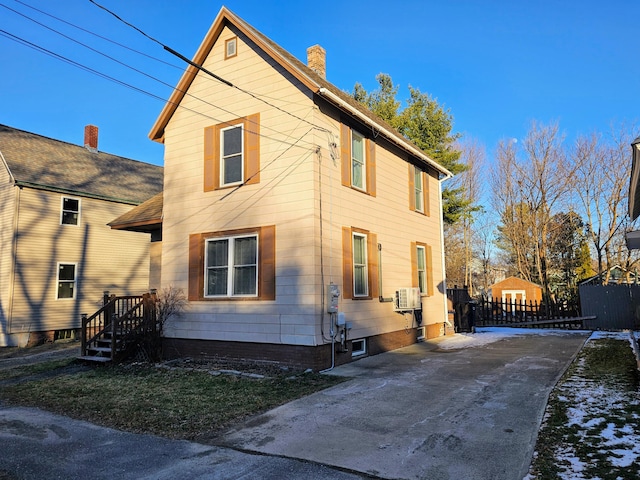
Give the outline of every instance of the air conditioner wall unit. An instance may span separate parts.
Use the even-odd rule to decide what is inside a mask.
[[[406,287],[397,289],[395,296],[394,311],[404,311],[421,310],[422,306],[421,301],[420,289],[416,287]]]

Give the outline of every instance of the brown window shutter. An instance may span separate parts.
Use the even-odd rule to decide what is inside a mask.
[[[260,182],[260,120],[259,113],[248,116],[244,125],[245,131],[245,180],[246,184],[256,184]]]
[[[352,242],[352,232],[350,227],[342,227],[342,243],[343,271],[343,285],[342,289],[343,293],[343,298],[348,299],[353,298],[353,265]]]
[[[375,147],[376,145],[374,141],[368,139],[366,140],[367,150],[366,166],[367,172],[367,193],[372,196],[376,197],[376,151]]]
[[[415,168],[412,164],[408,164],[409,191],[409,206],[410,210],[414,211],[416,210],[415,199],[415,183],[414,176]]]
[[[424,213],[426,216],[430,216],[430,204],[429,200],[430,196],[429,194],[430,190],[429,185],[430,176],[427,172],[422,172],[423,180],[423,189],[424,201],[423,199],[424,207]]]
[[[417,257],[417,242],[411,242],[411,250],[410,254],[411,268],[411,287],[419,287]]]
[[[350,128],[343,124],[341,124],[340,131],[340,143],[341,167],[342,185],[351,187],[351,141]]]
[[[188,281],[188,300],[193,301],[200,299],[204,293],[204,278],[203,247],[202,236],[198,234],[193,234],[189,236]]]
[[[427,245],[425,251],[426,249],[426,265],[427,287],[427,296],[434,296],[434,282],[433,278],[432,247],[429,245]]]
[[[204,192],[211,191],[217,188],[215,182],[217,167],[217,163],[219,159],[217,160],[214,153],[216,141],[215,136],[217,133],[217,129],[213,126],[204,128]]]
[[[368,233],[368,243],[367,250],[368,256],[367,260],[368,264],[368,273],[369,291],[370,297],[375,298],[380,296],[379,291],[379,284],[378,280],[379,276],[378,263],[377,234]]]
[[[260,229],[259,252],[260,263],[259,270],[259,298],[262,300],[275,300],[276,296],[275,280],[276,276],[275,270],[276,266],[275,261],[276,254],[275,243],[275,226],[265,226]]]

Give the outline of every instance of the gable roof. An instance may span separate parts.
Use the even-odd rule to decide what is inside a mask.
[[[133,208],[108,224],[112,229],[121,230],[128,230],[142,232],[149,232],[161,228],[162,223],[163,205],[163,193],[161,192],[143,203]]]
[[[451,177],[452,173],[436,162],[387,123],[353,98],[323,78],[299,60],[225,7],[222,7],[191,62],[201,66],[207,58],[223,29],[228,25],[232,25],[239,30],[268,55],[314,94],[320,96],[351,116],[357,119],[384,136],[388,140],[446,177]],[[155,141],[163,142],[166,126],[182,100],[199,71],[195,66],[189,65],[149,133],[149,137]]]
[[[510,276],[494,284],[489,287],[491,289],[497,288],[501,288],[505,285],[512,284],[518,284],[524,286],[531,286],[533,287],[542,288],[541,286],[535,283],[514,276]]]
[[[90,150],[84,147],[53,139],[0,124],[0,161],[4,163],[15,184],[21,186],[136,205],[163,190],[163,167],[157,166],[114,155]]]

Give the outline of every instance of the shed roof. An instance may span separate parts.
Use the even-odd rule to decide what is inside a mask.
[[[163,167],[89,149],[85,147],[57,140],[4,125],[0,125],[0,164],[4,163],[15,184],[22,186],[137,205],[161,191],[163,187]]]
[[[143,203],[133,208],[108,224],[112,229],[129,230],[143,232],[149,232],[161,228],[163,208],[163,193],[161,192]]]

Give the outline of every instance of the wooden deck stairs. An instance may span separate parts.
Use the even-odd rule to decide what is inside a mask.
[[[90,316],[83,314],[82,321],[82,333],[81,354],[78,358],[83,361],[97,363],[118,362],[132,354],[140,339],[157,333],[156,311],[155,306],[156,299],[155,294],[149,293],[139,296],[120,296],[110,295],[106,291],[103,300],[103,305],[97,312]]]

